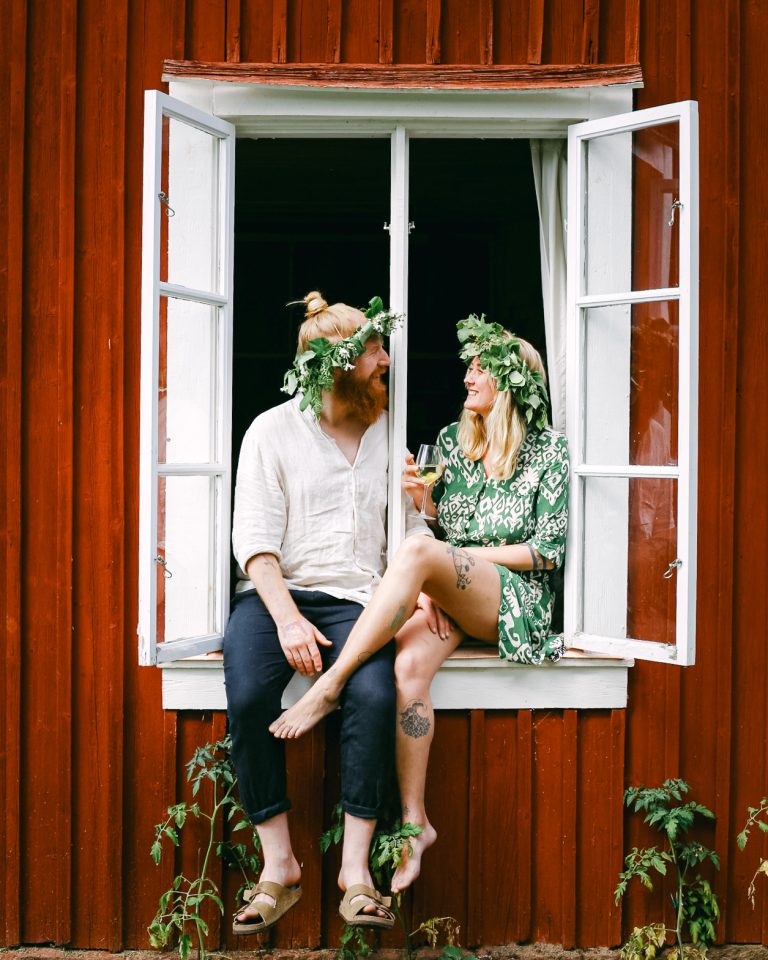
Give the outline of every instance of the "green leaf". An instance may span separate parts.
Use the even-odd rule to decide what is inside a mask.
[[[155,840],[152,845],[151,850],[151,856],[156,866],[160,863],[162,852],[162,846],[159,840]]]
[[[180,937],[178,950],[181,960],[188,960],[191,944],[191,937],[185,933]]]

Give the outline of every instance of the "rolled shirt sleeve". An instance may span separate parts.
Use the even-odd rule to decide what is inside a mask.
[[[272,553],[281,563],[287,516],[285,493],[282,486],[274,456],[274,443],[268,443],[260,435],[263,430],[262,424],[257,421],[251,425],[243,440],[238,466],[235,494],[232,538],[234,555],[242,571],[253,556],[262,553]]]

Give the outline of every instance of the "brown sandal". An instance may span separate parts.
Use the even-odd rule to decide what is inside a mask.
[[[243,895],[246,906],[239,909],[233,914],[233,932],[237,935],[247,935],[262,932],[274,925],[301,899],[302,890],[300,885],[287,886],[271,881],[262,881],[246,890]],[[256,896],[261,893],[266,894],[274,900],[274,905],[264,902],[252,905],[259,910],[260,920],[251,919],[239,922],[237,918]]]
[[[366,926],[390,929],[394,926],[395,915],[391,909],[391,897],[383,897],[379,892],[364,884],[354,884],[347,889],[339,907],[339,912],[341,916],[350,927]],[[373,906],[384,914],[383,916],[363,912],[365,907]]]

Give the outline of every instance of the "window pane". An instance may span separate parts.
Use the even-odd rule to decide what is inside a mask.
[[[585,145],[586,233],[586,294],[600,294],[678,286],[680,214],[676,211],[671,226],[673,204],[679,195],[679,124],[675,122],[632,132],[617,133],[588,140]]]
[[[170,641],[209,634],[215,631],[216,615],[214,599],[217,562],[216,511],[217,479],[210,477],[169,476],[158,478],[158,532],[157,555],[164,563],[157,561],[158,571],[157,641]]]
[[[587,634],[645,640],[675,644],[677,572],[667,579],[665,575],[676,558],[677,530],[677,481],[669,479],[640,479],[587,477],[583,481],[583,567],[581,571],[582,629]]]
[[[220,291],[218,263],[218,167],[219,145],[218,138],[180,121],[165,116],[163,123],[163,149],[162,190],[167,198],[161,219],[161,242],[160,279],[176,284],[208,291]]]
[[[219,308],[194,302],[170,298],[161,298],[160,317],[158,424],[158,458],[160,463],[208,463],[216,460],[215,443],[215,414]]]
[[[657,303],[621,304],[585,310],[584,361],[585,463],[607,465],[671,466],[677,464],[678,384],[678,301]]]

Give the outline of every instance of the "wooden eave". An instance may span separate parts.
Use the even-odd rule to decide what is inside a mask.
[[[162,80],[167,81],[182,78],[229,82],[310,87],[391,89],[396,88],[425,89],[434,88],[515,90],[626,84],[642,87],[643,79],[641,64],[523,65],[506,66],[490,65],[424,65],[342,64],[326,63],[306,64],[221,62],[209,62],[185,60],[165,60]]]

